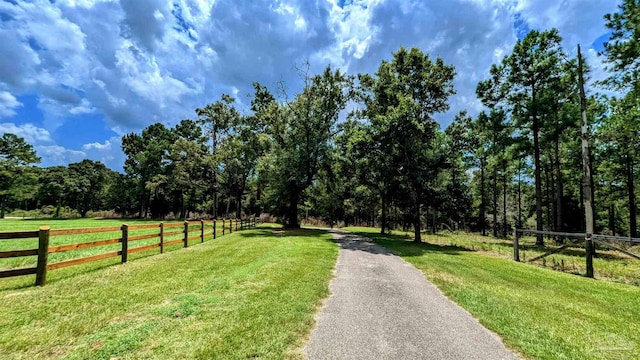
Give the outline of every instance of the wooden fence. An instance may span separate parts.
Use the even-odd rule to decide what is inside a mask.
[[[589,237],[584,233],[574,233],[558,232],[521,229],[515,229],[513,246],[514,252],[514,261],[520,261],[519,239],[521,235],[529,234],[530,235],[545,235],[569,239],[573,239],[559,247],[548,251],[538,256],[527,260],[527,262],[532,262],[546,257],[553,254],[558,253],[572,246],[576,246],[579,240],[585,240],[586,277],[593,277],[593,250],[594,242],[610,249],[618,251],[638,260],[640,260],[640,256],[632,253],[608,242],[612,241],[625,242],[635,244],[640,244],[640,238],[622,237],[597,234],[593,234]]]
[[[0,278],[4,278],[36,274],[35,285],[40,286],[45,285],[48,270],[53,270],[119,256],[122,264],[128,261],[128,254],[158,248],[160,253],[164,253],[166,246],[181,243],[184,248],[189,247],[189,241],[200,239],[201,243],[208,239],[215,239],[220,235],[255,227],[257,222],[256,218],[246,219],[212,220],[186,221],[179,223],[160,223],[133,225],[122,224],[121,226],[74,229],[61,229],[53,230],[48,226],[41,226],[38,231],[0,232],[0,240],[38,239],[38,247],[34,249],[25,249],[5,251],[0,251],[0,259],[33,256],[37,256],[37,263],[35,267],[26,267],[14,269],[0,270]],[[99,254],[50,263],[47,256],[52,253],[58,253],[110,245],[121,243],[120,250],[104,252]],[[69,236],[83,234],[108,233],[119,232],[120,236],[96,241],[50,246],[51,237]],[[130,247],[135,241],[159,238],[158,242],[141,246]],[[158,228],[158,232],[136,235],[131,235],[130,232],[146,229],[147,232]]]

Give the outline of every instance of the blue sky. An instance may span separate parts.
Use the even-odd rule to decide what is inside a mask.
[[[0,133],[16,133],[31,143],[42,158],[42,166],[62,165],[88,158],[102,161],[112,169],[121,171],[124,160],[120,147],[121,136],[160,121],[170,127],[184,118],[195,118],[194,109],[215,101],[224,93],[235,95],[240,109],[246,109],[252,82],[258,81],[275,91],[278,83],[283,82],[291,95],[300,89],[300,80],[294,68],[308,59],[314,72],[330,64],[352,74],[374,72],[381,60],[388,59],[400,46],[417,47],[456,66],[455,95],[450,99],[451,110],[435,117],[445,127],[458,111],[465,109],[475,115],[483,108],[475,96],[475,84],[485,78],[491,64],[498,62],[529,29],[545,30],[556,26],[564,39],[565,50],[574,57],[576,44],[581,43],[595,81],[607,75],[597,53],[608,36],[602,15],[617,10],[618,1],[606,0],[311,0],[269,1],[199,0],[42,0],[26,1],[0,1]]]

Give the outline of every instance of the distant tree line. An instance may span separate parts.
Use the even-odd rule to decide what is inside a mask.
[[[49,205],[71,207],[83,216],[90,210],[111,209],[124,216],[161,218],[171,214],[178,217],[201,216],[223,217],[267,213],[280,217],[289,227],[298,227],[301,216],[320,219],[332,225],[338,223],[380,225],[383,232],[396,227],[412,229],[418,242],[422,230],[465,229],[505,237],[515,226],[560,231],[584,231],[579,88],[577,58],[570,58],[556,29],[529,32],[477,85],[477,95],[486,109],[474,118],[465,111],[458,113],[445,130],[440,128],[433,115],[449,110],[448,99],[454,92],[455,68],[416,49],[400,48],[390,60],[382,61],[375,74],[349,75],[328,67],[318,75],[309,74],[308,66],[299,70],[304,83],[301,92],[290,97],[282,85],[274,92],[255,82],[250,109],[240,111],[234,98],[224,94],[217,102],[195,110],[194,120],[183,120],[171,129],[158,122],[122,138],[122,149],[127,157],[123,173],[113,172],[100,163],[87,160],[64,167],[39,168],[32,165],[39,160],[30,145],[14,135],[5,134],[0,145],[0,193],[3,209]],[[613,75],[599,86],[616,90],[622,96],[610,99],[596,93],[587,99],[597,231],[636,236],[638,162],[640,158],[640,87],[638,79],[640,60],[638,0],[624,0],[618,12],[604,16],[612,34],[602,54]]]

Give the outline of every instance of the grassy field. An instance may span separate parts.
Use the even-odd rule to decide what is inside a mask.
[[[266,227],[236,233],[182,250],[148,257],[124,264],[96,270],[84,266],[72,267],[84,272],[65,279],[58,278],[43,287],[0,290],[0,359],[177,359],[258,358],[275,359],[300,357],[298,349],[307,336],[314,322],[314,315],[321,300],[328,295],[328,285],[337,255],[337,247],[326,233],[306,230],[277,233]]]
[[[75,229],[105,227],[114,227],[119,228],[124,222],[130,226],[142,224],[159,224],[159,220],[87,219],[59,220],[47,219],[24,220],[17,219],[0,219],[0,231],[33,231],[44,225],[50,226],[52,230],[59,229]],[[109,232],[71,235],[52,236],[50,240],[50,246],[81,243],[118,238],[121,237],[121,230]],[[103,246],[87,248],[65,252],[58,252],[49,254],[48,264],[54,263],[75,258],[80,258],[93,255],[120,250],[121,244],[112,244]],[[0,240],[0,251],[27,249],[34,249],[38,247],[38,239]],[[0,259],[0,270],[36,266],[36,256]],[[33,275],[0,280],[0,289],[14,288],[33,285]],[[51,280],[68,277],[88,270],[85,268],[79,269],[75,266],[68,268],[50,271],[47,277]],[[118,256],[94,262],[91,266],[95,269],[120,263]],[[159,248],[129,254],[129,261],[159,253]],[[159,238],[146,239],[130,242],[129,247],[133,248],[158,243]],[[129,230],[129,236],[159,233],[159,228],[147,229]],[[184,247],[181,243],[166,246],[164,251],[171,251]],[[165,237],[165,241],[169,241],[183,238],[183,234],[176,234]],[[184,227],[165,228],[165,232],[180,232]],[[197,230],[189,236],[198,235],[199,224],[190,225],[190,229]],[[182,224],[180,220],[165,221],[165,224]],[[217,235],[222,236],[221,223],[217,223]],[[192,244],[199,243],[200,239],[194,239],[188,243]],[[211,229],[209,224],[206,230],[210,233]],[[212,236],[208,235],[205,240],[210,240]]]
[[[430,235],[423,234],[423,241],[433,244],[458,247],[487,254],[493,256],[508,259],[513,259],[513,244],[512,239],[499,239],[488,236],[483,236],[476,234],[442,232],[436,235]],[[598,247],[597,255],[594,259],[595,278],[640,286],[640,261],[619,252]],[[572,274],[582,275],[586,274],[585,256],[584,247],[577,247],[567,249],[560,253],[551,255],[543,259],[534,261],[530,264]],[[522,237],[520,241],[520,259],[524,262],[557,247],[553,240],[545,240],[546,248],[535,247],[535,237]],[[393,234],[408,238],[414,234],[394,230]],[[640,246],[636,246],[627,249],[633,253],[640,255]],[[615,246],[626,246],[619,243]],[[581,241],[578,245],[583,245]]]
[[[532,359],[640,359],[640,287],[595,280],[517,262],[504,258],[489,256],[490,246],[481,251],[473,251],[460,244],[461,240],[448,239],[457,244],[415,244],[401,235],[380,235],[378,229],[362,228],[345,229],[372,238],[418,268],[451,299],[472,313],[484,325],[501,336],[507,346]]]

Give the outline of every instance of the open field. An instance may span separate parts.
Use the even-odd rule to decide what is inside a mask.
[[[182,250],[148,257],[124,264],[97,270],[84,266],[72,267],[84,272],[68,278],[50,281],[47,286],[22,289],[0,290],[0,359],[109,359],[113,358],[158,359],[193,358],[265,358],[274,359],[299,356],[298,349],[312,327],[317,306],[328,294],[328,282],[331,277],[338,250],[330,235],[319,231],[288,231],[278,235],[267,227],[235,233]]]
[[[144,229],[133,229],[137,225],[159,225],[160,221],[156,220],[124,220],[120,219],[104,220],[90,219],[56,220],[45,219],[33,220],[3,219],[0,223],[0,231],[33,231],[44,225],[50,226],[52,231],[64,229],[87,229],[108,228],[114,230],[104,232],[56,235],[52,235],[50,239],[49,248],[63,245],[76,244],[84,244],[96,241],[108,241],[120,238],[122,234],[120,227],[124,222],[130,226],[129,237],[141,237],[158,235],[160,226]],[[123,247],[119,242],[95,247],[88,247],[62,252],[53,252],[49,254],[49,264],[101,254],[118,251]],[[165,245],[165,251],[171,251],[184,247],[180,240],[184,238],[184,226],[182,220],[165,221],[164,241],[168,243],[173,240],[174,244]],[[0,270],[32,267],[36,265],[37,256],[28,256],[0,259]],[[38,239],[0,240],[0,251],[32,249],[38,248]],[[0,289],[33,285],[33,275],[0,280]],[[87,269],[78,269],[74,266],[70,268],[58,269],[49,272],[49,279],[63,278],[76,273],[85,271]],[[151,238],[132,241],[129,245],[129,250],[158,243],[160,239],[156,236]],[[138,252],[132,252],[129,256],[129,261],[142,257],[158,254],[158,247]],[[112,257],[95,262],[92,266],[98,268],[121,262],[119,257]],[[201,227],[199,222],[192,222],[189,226],[190,236],[198,237]],[[212,224],[205,224],[205,239],[209,241],[212,237]],[[217,221],[216,232],[218,236],[222,235],[222,222]],[[192,239],[189,244],[199,243],[202,239]],[[228,235],[229,221],[225,226]]]
[[[391,250],[418,268],[451,299],[472,313],[482,324],[502,337],[506,345],[530,359],[640,359],[640,287],[590,279],[517,262],[504,258],[488,256],[492,246],[488,245],[483,251],[473,251],[460,244],[462,238],[456,238],[459,244],[415,244],[401,235],[379,235],[379,229],[353,227],[345,229],[370,238]]]

